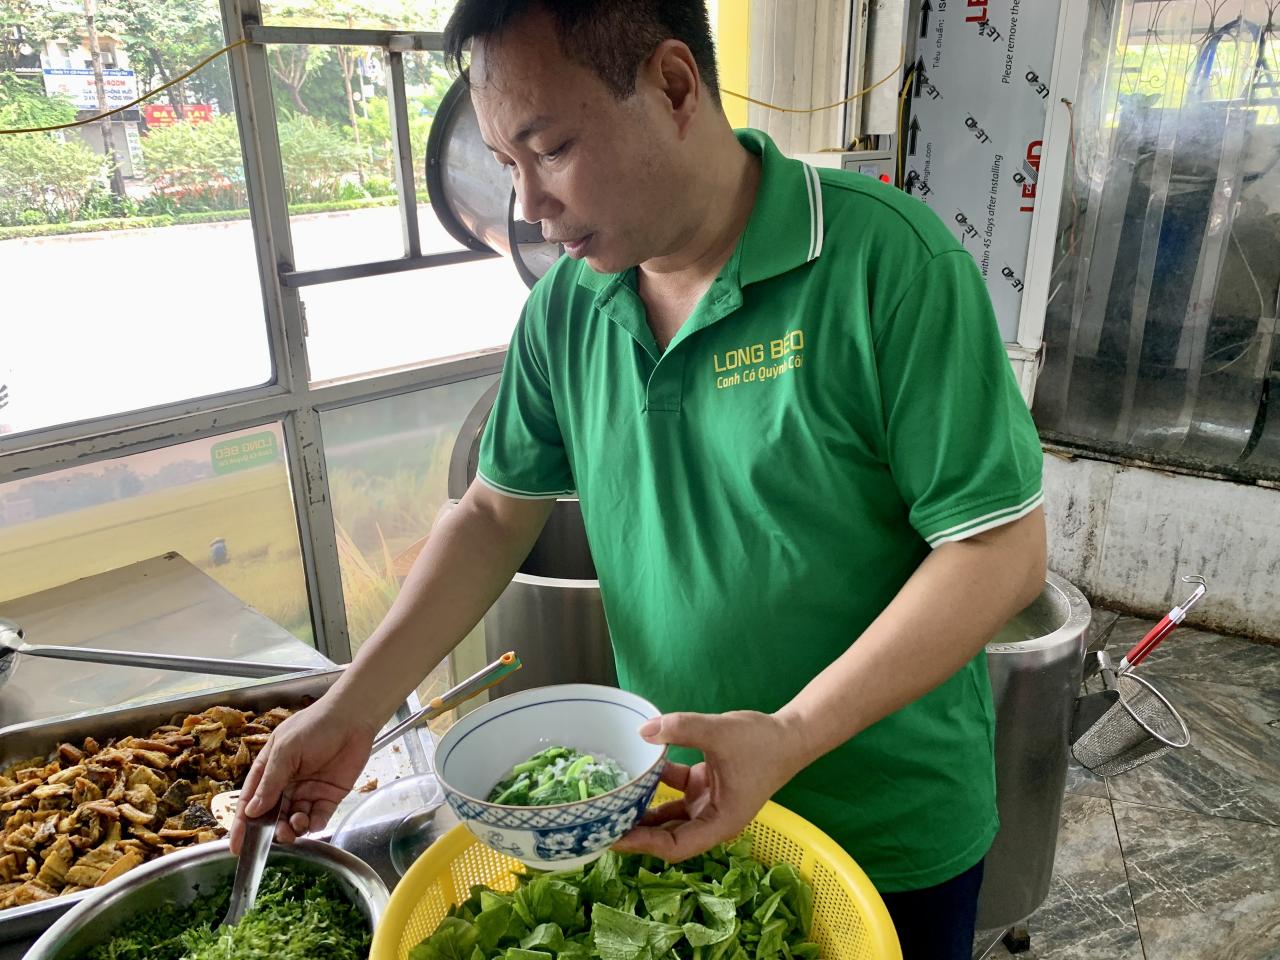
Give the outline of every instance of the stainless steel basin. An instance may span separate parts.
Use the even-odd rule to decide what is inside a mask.
[[[224,839],[168,855],[142,865],[85,899],[48,929],[25,955],[24,960],[71,960],[113,937],[114,933],[138,915],[166,903],[188,904],[210,888],[234,875],[236,860]],[[326,843],[301,839],[292,845],[273,847],[268,864],[298,864],[333,875],[373,930],[388,902],[388,890],[371,867],[350,854]]]

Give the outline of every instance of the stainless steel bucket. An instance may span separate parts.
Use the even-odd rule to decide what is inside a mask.
[[[578,500],[574,498],[557,499],[552,514],[530,553],[507,588],[483,619],[486,653],[493,660],[492,651],[515,650],[526,666],[503,682],[503,693],[558,683],[590,683],[617,686],[617,680],[610,637]]]
[[[1051,880],[1069,752],[1068,739],[1091,613],[1090,605],[1077,588],[1051,572],[1038,599],[1011,620],[986,648],[996,714],[996,768],[1000,829],[987,856],[976,922],[980,929],[1008,928],[1028,917],[1045,900]]]

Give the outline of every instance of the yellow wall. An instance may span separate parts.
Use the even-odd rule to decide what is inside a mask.
[[[715,26],[720,84],[722,89],[748,94],[749,28],[749,10],[750,0],[720,0],[715,6]],[[723,96],[724,108],[731,125],[736,128],[748,126],[747,102],[735,97]]]

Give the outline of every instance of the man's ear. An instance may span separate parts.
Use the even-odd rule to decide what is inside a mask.
[[[660,93],[671,116],[677,127],[678,136],[682,139],[687,135],[693,119],[702,103],[702,92],[698,67],[695,59],[687,45],[677,39],[668,39],[659,44],[642,67],[645,80]]]

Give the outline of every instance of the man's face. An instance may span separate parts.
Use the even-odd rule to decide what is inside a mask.
[[[598,273],[617,272],[667,252],[674,241],[673,214],[676,135],[673,123],[663,123],[662,92],[639,84],[636,95],[620,102],[594,72],[563,57],[549,15],[535,8],[499,36],[475,43],[470,75],[473,99],[484,141],[511,174],[525,220],[540,221],[545,238],[562,243],[571,257],[585,258]]]

